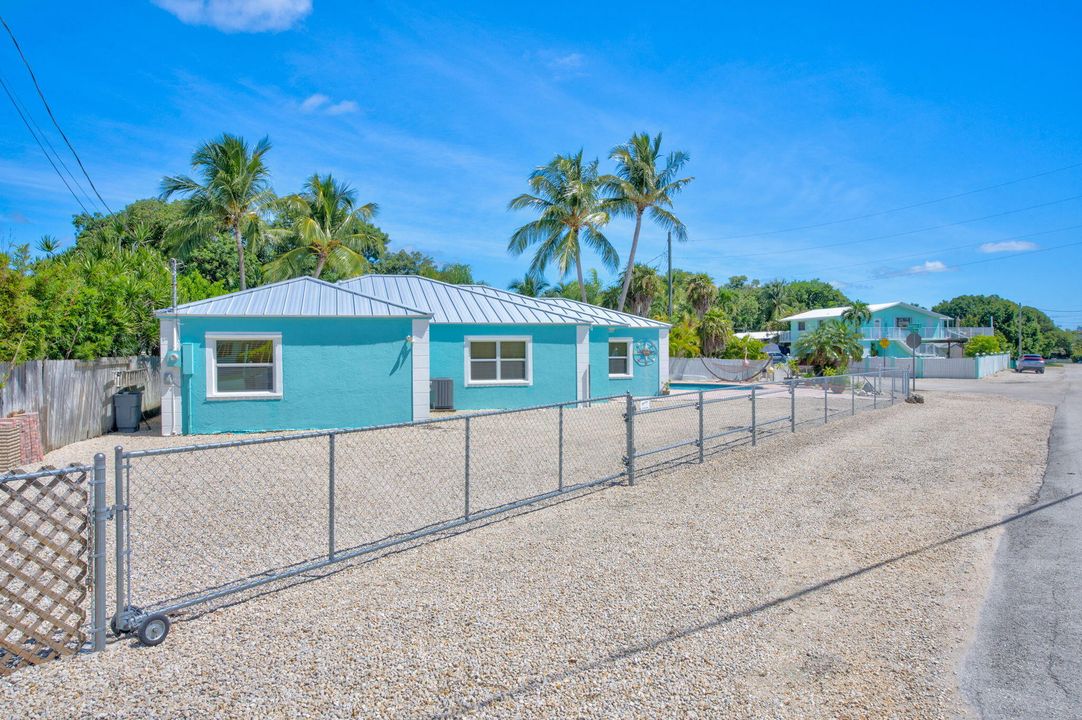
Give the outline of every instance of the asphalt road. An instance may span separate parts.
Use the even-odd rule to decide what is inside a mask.
[[[1020,516],[1007,522],[994,563],[994,575],[971,646],[960,673],[961,690],[980,718],[1082,719],[1082,365],[1049,370],[1043,375],[1010,375],[982,381],[918,380],[918,391],[932,397],[938,391],[993,393],[1051,403],[1057,408],[1050,439],[1048,464],[1042,486],[1033,502],[1019,511]]]

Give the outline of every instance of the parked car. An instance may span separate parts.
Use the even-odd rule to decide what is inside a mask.
[[[1045,360],[1041,355],[1029,354],[1024,354],[1017,360],[1015,371],[1018,372],[1033,371],[1039,374],[1043,374],[1045,370],[1046,364]]]

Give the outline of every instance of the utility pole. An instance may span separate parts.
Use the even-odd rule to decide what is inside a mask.
[[[1018,347],[1018,358],[1020,359],[1022,355],[1022,306],[1020,302],[1018,305],[1017,321]]]
[[[175,314],[177,303],[177,260],[171,257],[170,261],[171,283],[171,292],[172,310]]]
[[[667,250],[668,268],[667,272],[668,280],[668,311],[669,321],[672,322],[673,310],[673,281],[672,258],[672,253],[671,230],[667,234]]]

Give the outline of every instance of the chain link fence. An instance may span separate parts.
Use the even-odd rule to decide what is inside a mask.
[[[801,426],[890,405],[908,393],[908,374],[895,378],[875,371],[828,378],[805,378],[748,387],[711,389],[644,398],[622,395],[515,410],[455,415],[416,423],[352,430],[323,431],[186,446],[132,451],[116,448],[115,469],[117,570],[115,632],[137,632],[143,642],[158,643],[168,631],[168,615],[197,604],[228,597],[347,560],[446,531],[520,507],[606,484],[622,483],[676,463],[696,462],[738,444],[756,444],[767,436],[795,432]],[[159,623],[157,632],[145,632],[149,622]]]

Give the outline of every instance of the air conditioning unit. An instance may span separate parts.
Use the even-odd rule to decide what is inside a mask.
[[[434,378],[430,380],[430,409],[435,410],[454,410],[453,395],[453,380],[450,378]]]

